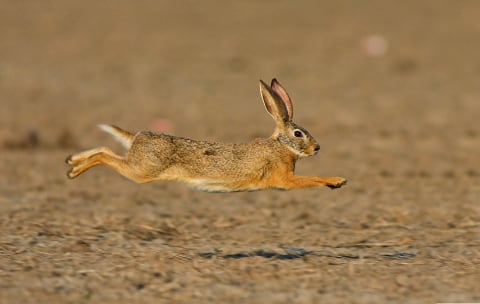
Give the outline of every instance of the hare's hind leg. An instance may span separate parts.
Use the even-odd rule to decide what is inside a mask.
[[[333,189],[338,188],[346,184],[347,180],[342,177],[323,177],[305,176],[301,176],[291,175],[282,182],[281,188],[289,190],[292,189],[300,189],[305,188],[325,186],[329,187]]]
[[[129,165],[125,158],[118,155],[108,148],[104,147],[89,150],[75,154],[67,158],[66,162],[72,166],[71,170],[67,174],[69,178],[74,178],[76,177],[90,168],[97,165],[103,165],[108,167],[128,178],[138,182],[145,182]]]
[[[74,178],[76,177],[90,168],[96,165],[106,165],[110,167],[115,170],[118,167],[124,162],[123,158],[119,156],[112,151],[108,148],[104,147],[99,147],[101,148],[97,148],[85,151],[69,156],[66,160],[67,163],[72,166],[71,170],[67,174],[69,178]]]

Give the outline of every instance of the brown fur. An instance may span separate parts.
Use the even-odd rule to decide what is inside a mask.
[[[108,148],[102,147],[78,153],[67,158],[67,163],[73,167],[68,173],[69,178],[74,178],[94,166],[103,165],[111,168],[126,177],[140,183],[161,180],[179,181],[199,190],[218,192],[249,191],[271,188],[288,190],[324,186],[338,188],[345,184],[346,180],[340,177],[311,177],[294,175],[295,162],[301,157],[315,155],[320,147],[307,131],[292,122],[293,110],[291,101],[286,92],[277,81],[273,79],[271,88],[261,81],[261,94],[268,112],[272,115],[277,124],[274,134],[270,138],[258,139],[248,143],[235,144],[200,141],[144,131],[134,135],[117,127],[102,125],[102,129],[112,134],[118,139],[131,145],[125,156],[119,156]],[[295,131],[303,133],[301,138],[295,137]]]

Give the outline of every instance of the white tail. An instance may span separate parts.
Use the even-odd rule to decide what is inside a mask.
[[[128,150],[131,146],[134,138],[133,134],[118,127],[111,125],[103,124],[99,124],[98,127],[102,130],[110,134]]]

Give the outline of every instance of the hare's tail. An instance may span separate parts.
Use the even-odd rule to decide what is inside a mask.
[[[118,127],[111,125],[103,124],[99,124],[98,127],[102,130],[110,134],[118,141],[128,150],[131,146],[134,139],[134,134],[133,134]]]

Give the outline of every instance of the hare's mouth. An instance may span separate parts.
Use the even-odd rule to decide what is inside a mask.
[[[317,155],[317,154],[320,150],[320,145],[318,144],[314,145],[316,146],[310,147],[301,152],[302,156],[312,156]]]
[[[298,149],[292,148],[294,147],[287,146],[287,147],[290,151],[296,155],[301,158],[306,157],[312,156],[317,154],[319,150],[319,149],[312,148]]]
[[[298,154],[300,158],[306,157],[313,156],[317,154],[317,151],[310,152],[304,151],[300,151]]]

